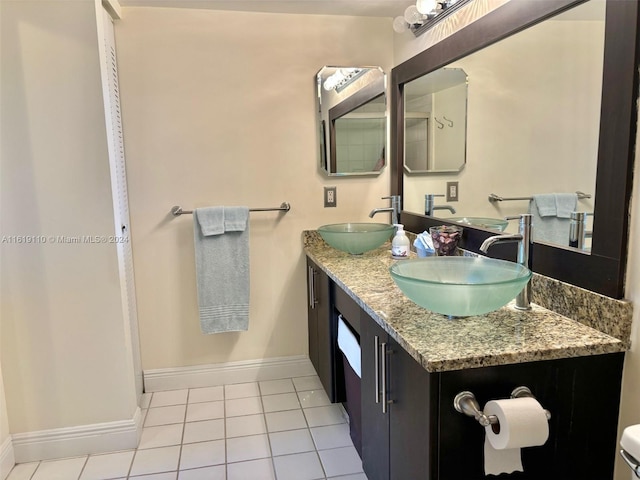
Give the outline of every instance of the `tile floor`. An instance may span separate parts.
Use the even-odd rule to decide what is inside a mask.
[[[150,393],[143,396],[143,431],[137,450],[15,465],[7,480],[307,480],[368,480],[362,470],[360,459],[350,439],[348,426],[341,407],[330,403],[317,376]]]

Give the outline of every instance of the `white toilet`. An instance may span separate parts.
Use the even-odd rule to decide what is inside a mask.
[[[624,429],[621,439],[620,444],[622,448],[621,452],[620,452],[623,458],[633,471],[630,478],[637,480],[640,476],[640,424],[631,426]]]

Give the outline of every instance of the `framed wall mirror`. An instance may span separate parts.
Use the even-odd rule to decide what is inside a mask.
[[[316,78],[320,154],[320,168],[326,175],[333,176],[358,175],[378,175],[386,165],[388,126],[386,110],[386,76],[380,67],[343,67],[325,66],[318,73]]]
[[[443,68],[463,68],[471,80],[468,91],[467,166],[454,179],[459,182],[458,216],[500,217],[528,212],[532,195],[556,192],[585,192],[577,196],[576,211],[586,212],[592,236],[585,249],[573,248],[563,241],[535,240],[531,268],[536,272],[616,298],[623,297],[628,231],[628,217],[637,115],[638,75],[638,2],[609,0],[521,0],[507,3],[425,51],[394,68],[392,72],[391,99],[392,128],[391,142],[395,160],[392,167],[392,193],[403,195],[402,221],[409,231],[421,231],[432,224],[447,223],[447,215],[438,210],[438,218],[423,216],[424,194],[443,194],[448,176],[414,178],[404,174],[406,88],[416,79]],[[482,228],[466,225],[463,237],[464,247],[475,252],[482,240],[495,233]],[[515,246],[505,245],[491,255],[515,259]],[[543,52],[531,53],[531,45],[543,45]],[[541,42],[535,34],[542,29],[546,40]],[[570,50],[570,44],[581,46],[581,51]],[[495,56],[503,63],[489,63]]]

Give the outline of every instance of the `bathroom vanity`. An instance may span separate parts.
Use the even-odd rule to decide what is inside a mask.
[[[303,234],[309,277],[309,345],[310,357],[332,402],[346,402],[342,359],[336,342],[338,314],[342,316],[360,339],[362,367],[361,390],[362,462],[369,480],[389,479],[406,480],[484,480],[484,428],[474,418],[455,411],[453,404],[455,395],[464,390],[473,392],[482,410],[488,400],[508,398],[515,387],[527,386],[543,407],[550,411],[549,438],[543,446],[522,449],[524,472],[494,477],[528,479],[612,479],[616,449],[616,436],[623,358],[628,342],[536,305],[529,312],[520,312],[509,306],[482,316],[452,319],[427,311],[408,300],[393,283],[388,270],[392,262],[387,245],[359,256],[353,256],[328,247],[314,230]]]

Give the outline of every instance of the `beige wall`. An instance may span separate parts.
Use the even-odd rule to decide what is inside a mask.
[[[2,376],[2,369],[0,363],[0,445],[1,447],[9,436],[10,436],[8,414],[6,406],[6,399],[4,387],[4,382]],[[2,475],[2,472],[0,472],[0,479]]]
[[[392,56],[391,19],[226,12],[187,9],[125,8],[123,18],[116,26],[132,225],[132,232],[143,370],[307,354],[307,337],[305,273],[301,231],[340,221],[367,221],[370,209],[389,204],[379,198],[389,193],[388,170],[377,178],[327,179],[318,172],[314,77],[322,65],[379,65],[389,72]],[[205,335],[200,332],[196,297],[192,216],[173,218],[168,213],[173,204],[189,208],[214,205],[276,206],[285,200],[291,203],[290,213],[251,213],[250,227],[251,302],[248,332]],[[337,185],[337,208],[323,209],[324,185]],[[389,221],[388,215],[375,218],[380,221]]]
[[[128,419],[132,418],[136,408],[131,365],[123,323],[115,244],[64,244],[52,236],[113,235],[114,226],[98,57],[94,1],[1,1],[2,60],[0,101],[2,105],[1,146],[1,230],[3,236],[43,235],[47,243],[1,243],[1,318],[0,354],[11,434]]]

